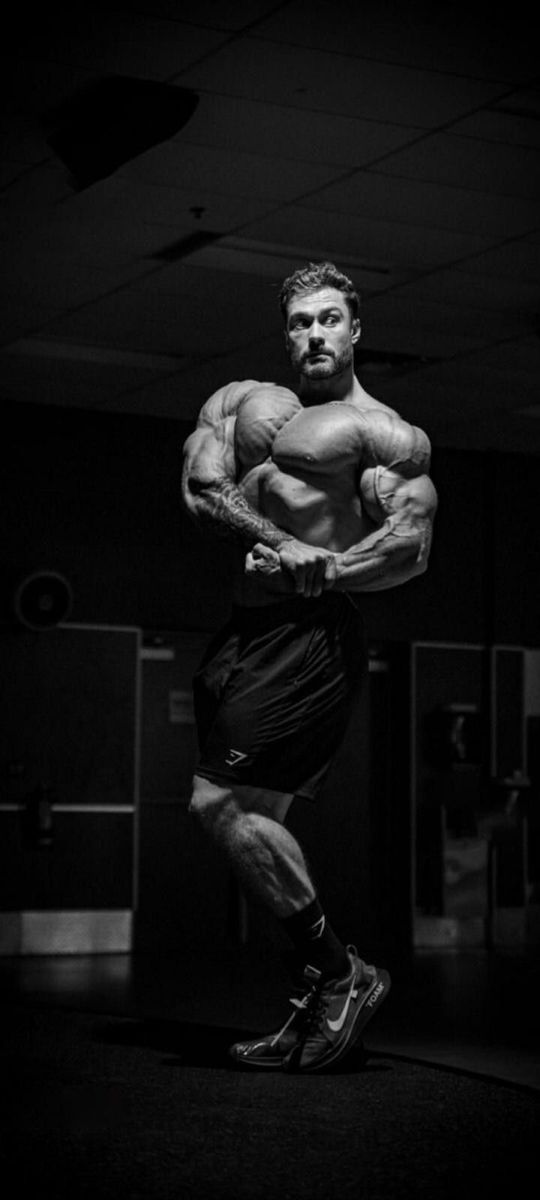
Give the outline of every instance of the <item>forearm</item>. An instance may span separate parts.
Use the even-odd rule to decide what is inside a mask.
[[[246,551],[245,574],[265,576],[265,590],[288,594],[292,592],[308,597],[320,595],[324,589],[326,572],[331,569],[332,555],[326,550],[302,543],[289,532],[280,528],[253,508],[240,488],[232,480],[218,479],[203,483],[195,478],[184,475],[183,486],[184,501],[189,512],[198,523],[209,526],[217,534],[232,540]]]
[[[400,526],[390,521],[362,542],[335,556],[334,565],[335,577],[328,582],[329,589],[341,591],[379,591],[397,586],[421,574],[426,570],[431,540],[431,530],[430,521],[418,522],[413,528]]]
[[[336,562],[336,576],[334,581],[329,583],[329,590],[348,592],[373,592],[386,590],[407,582],[426,570],[427,563],[423,561],[419,562],[412,554],[400,562],[390,561],[382,556],[372,555],[362,563],[344,565],[340,562]]]
[[[261,515],[251,506],[238,486],[231,481],[223,480],[209,486],[198,487],[193,483],[188,489],[189,501],[187,505],[189,511],[197,522],[210,528],[217,534],[240,543],[248,549],[259,542],[276,549],[288,540],[292,540],[292,536]]]
[[[332,553],[322,548],[310,547],[312,553],[320,556],[323,574],[319,591],[378,591],[397,586],[423,573],[426,569],[431,539],[431,525],[430,521],[416,522],[414,529],[407,523],[398,524],[394,518],[362,542],[340,553]],[[246,558],[246,573],[263,578],[275,590],[279,590],[288,574],[286,567],[287,548],[280,553],[261,545],[256,545]]]

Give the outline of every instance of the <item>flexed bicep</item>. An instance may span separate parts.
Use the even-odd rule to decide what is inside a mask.
[[[258,513],[248,501],[239,482],[241,467],[237,452],[236,426],[240,409],[245,399],[265,386],[249,380],[242,383],[231,384],[215,393],[202,408],[196,428],[184,444],[182,476],[182,494],[184,505],[192,517],[201,524],[209,525],[221,536],[231,537],[251,548],[257,541],[276,548],[288,535]]]
[[[424,432],[409,425],[396,416],[376,413],[371,423],[366,454],[359,475],[358,489],[364,512],[372,521],[373,529],[359,542],[337,556],[335,586],[340,590],[374,591],[394,587],[426,571],[432,539],[433,521],[437,505],[437,495],[428,473],[430,462],[430,443]]]
[[[235,427],[238,410],[249,388],[254,382],[249,380],[242,383],[235,382],[221,388],[210,396],[201,409],[194,432],[188,437],[183,447],[182,474],[182,498],[192,516],[198,516],[199,501],[205,492],[224,480],[235,483],[237,472],[235,449]]]
[[[219,535],[247,541],[249,545],[263,538],[264,523],[249,503],[237,482],[238,466],[235,453],[234,440],[235,417],[227,417],[213,427],[203,426],[197,429],[186,442],[184,449],[184,462],[182,474],[182,498],[187,511],[199,524],[209,526]]]
[[[225,483],[235,483],[237,471],[234,449],[234,436],[235,416],[229,416],[212,425],[202,424],[188,437],[184,446],[182,474],[182,495],[184,503],[191,515],[197,517],[206,497]]]
[[[437,494],[430,478],[426,473],[406,477],[400,471],[390,467],[378,466],[366,470],[363,474],[360,485],[360,491],[365,510],[379,528],[379,536],[391,533],[394,538],[402,541],[404,551],[407,545],[416,547],[417,561],[427,560],[431,544],[433,520],[437,506]],[[376,532],[372,537],[374,542],[378,540]]]

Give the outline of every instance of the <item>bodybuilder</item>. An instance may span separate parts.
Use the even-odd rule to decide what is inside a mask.
[[[322,908],[300,847],[283,823],[294,795],[314,800],[342,737],[366,664],[360,593],[398,586],[426,571],[437,497],[429,476],[430,446],[426,435],[365,392],[354,372],[354,348],[360,337],[359,302],[353,283],[329,262],[296,271],[283,285],[280,298],[288,354],[299,380],[297,393],[275,384],[249,380],[225,385],[208,400],[184,449],[183,499],[196,521],[232,538],[236,568],[233,581],[231,620],[211,643],[193,683],[200,756],[193,784],[192,810],[221,847],[243,889],[272,912],[291,937],[303,975],[302,992],[281,1030],[231,1046],[233,1062],[243,1067],[314,1072],[339,1061],[359,1041],[363,1028],[389,991],[389,972],[364,963],[354,946],[342,944]]]

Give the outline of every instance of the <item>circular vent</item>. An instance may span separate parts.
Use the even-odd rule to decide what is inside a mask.
[[[66,619],[71,611],[73,598],[70,584],[61,574],[50,570],[41,570],[26,576],[19,584],[15,591],[13,603],[16,617],[20,623],[29,629],[38,631],[53,628]]]

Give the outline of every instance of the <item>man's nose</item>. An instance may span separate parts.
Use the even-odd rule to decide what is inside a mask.
[[[315,322],[312,326],[309,333],[309,339],[310,345],[321,345],[324,341],[324,334],[321,330],[317,322]]]

